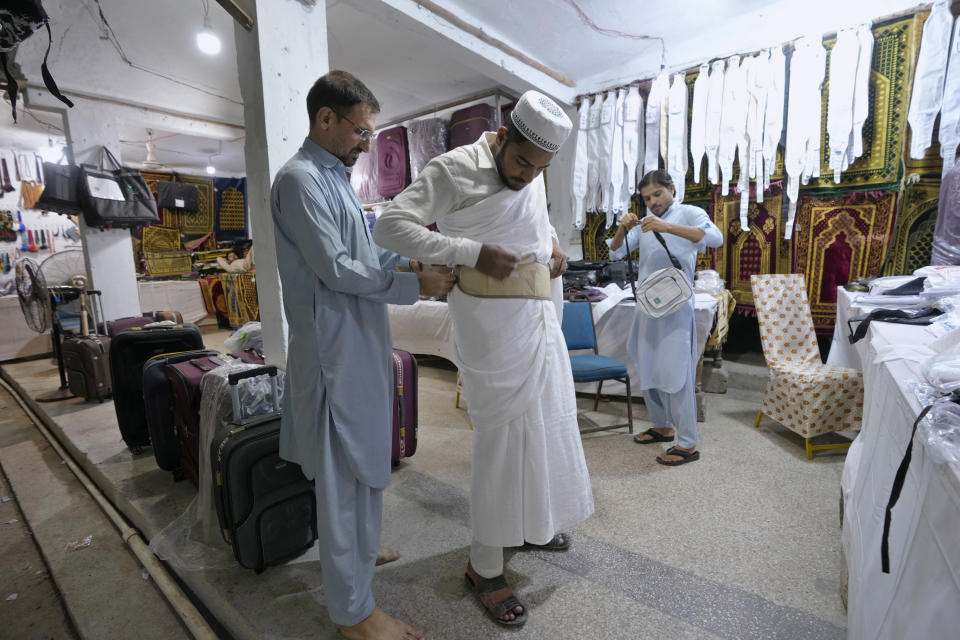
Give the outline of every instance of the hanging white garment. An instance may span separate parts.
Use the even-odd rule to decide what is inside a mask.
[[[589,109],[588,136],[588,172],[587,193],[585,205],[586,211],[596,211],[599,203],[600,193],[599,160],[601,154],[600,139],[600,116],[602,108],[603,96],[595,95]]]
[[[582,99],[579,109],[579,120],[576,143],[576,147],[572,182],[571,182],[573,201],[573,226],[577,229],[583,229],[585,225],[585,205],[587,188],[588,160],[587,144],[589,135],[589,112],[591,105],[590,97],[588,96]]]
[[[765,113],[763,139],[763,189],[769,188],[771,176],[775,170],[776,160],[776,153],[783,135],[784,115],[785,83],[785,59],[781,46],[776,46],[770,50],[768,65],[768,74],[767,99]]]
[[[613,140],[615,121],[615,109],[617,97],[615,91],[609,91],[604,95],[600,115],[598,142],[599,163],[598,167],[600,187],[600,197],[597,210],[601,212],[606,212],[609,206],[609,191],[608,186],[610,181],[611,159],[611,147]]]
[[[741,65],[741,72],[743,80],[743,88],[746,98],[746,113],[744,127],[744,133],[738,146],[738,153],[739,175],[737,186],[740,195],[739,212],[740,225],[743,232],[749,232],[748,219],[748,212],[750,193],[750,180],[756,170],[754,166],[754,154],[750,139],[751,116],[757,119],[759,112],[759,102],[755,98],[753,85],[756,81],[757,69],[760,62],[757,58],[748,56],[743,58]],[[762,189],[758,189],[758,202],[762,197]],[[759,127],[762,136],[762,121]]]
[[[712,63],[711,68],[705,120],[704,141],[705,153],[708,163],[708,178],[711,184],[719,184],[719,176],[718,151],[720,135],[720,127],[723,101],[725,60],[717,60]]]
[[[829,145],[829,166],[833,172],[834,183],[839,184],[848,159],[848,147],[850,143],[853,126],[854,99],[859,53],[859,42],[854,28],[844,28],[839,31],[836,42],[830,54],[829,89],[827,120],[827,129]]]
[[[644,174],[659,168],[660,133],[661,105],[662,97],[668,89],[667,78],[666,74],[660,74],[652,83],[645,110],[645,137]]]
[[[642,146],[641,140],[643,119],[641,116],[643,108],[643,103],[638,86],[634,85],[628,88],[623,107],[623,156],[625,168],[624,183],[626,190],[627,208],[629,208],[629,197],[635,193],[638,180],[637,172]]]
[[[607,193],[606,197],[607,207],[607,224],[608,228],[613,226],[615,217],[622,211],[621,194],[623,183],[624,168],[623,149],[623,102],[627,93],[622,89],[618,89],[615,95],[613,118],[612,139],[610,151],[610,163],[609,178],[605,188]]]
[[[823,117],[822,108],[822,90],[825,79],[826,69],[826,52],[822,44],[822,38],[816,37],[812,46],[813,60],[811,67],[811,106],[813,118],[809,124],[810,128],[808,133],[809,145],[804,171],[801,175],[801,182],[806,185],[809,178],[819,178],[821,163]]]
[[[669,119],[669,102],[670,84],[668,75],[663,93],[661,94],[660,111],[659,144],[659,154],[665,169],[668,169],[668,152],[667,148],[669,140],[669,131],[668,127]]]
[[[693,102],[690,123],[690,152],[693,162],[693,180],[699,184],[701,176],[701,165],[705,152],[706,109],[709,92],[709,65],[705,63],[700,66],[698,75],[694,83],[693,92]]]
[[[957,149],[960,142],[960,19],[955,21],[946,74],[944,92],[939,128],[940,153],[943,160],[943,166],[942,170],[944,175],[954,166]]]
[[[763,153],[763,143],[764,121],[766,113],[767,91],[769,80],[769,51],[764,51],[751,58],[751,62],[746,75],[746,82],[749,99],[747,121],[747,134],[749,166],[749,178],[754,179],[759,178],[760,182],[757,189],[757,201],[762,203]]]
[[[951,29],[953,22],[948,0],[936,0],[923,27],[921,44],[915,72],[915,76],[907,119],[911,130],[910,156],[915,159],[921,159],[931,143],[934,121],[941,108],[943,97],[945,75],[948,58]]]
[[[729,183],[733,174],[733,162],[738,148],[743,147],[745,140],[748,99],[743,71],[741,67],[740,56],[735,55],[728,58],[724,81],[723,102],[720,125],[720,137],[718,151],[718,162],[721,173],[721,192],[725,197],[729,192]]]
[[[863,146],[862,129],[869,112],[869,82],[872,65],[874,40],[870,23],[857,26],[857,37],[859,49],[853,103],[853,121],[848,156],[848,164],[862,156],[864,151]]]
[[[788,104],[784,161],[787,178],[788,217],[784,237],[788,239],[792,236],[792,229],[800,183],[805,170],[810,148],[814,145],[810,135],[814,127],[819,125],[821,105],[819,99],[817,72],[818,68],[822,71],[822,64],[818,58],[817,49],[823,50],[818,37],[803,37],[797,40],[790,64],[789,88],[787,95]],[[819,130],[815,136],[819,138]]]
[[[686,176],[688,165],[687,136],[688,92],[685,77],[685,72],[679,72],[674,75],[669,94],[668,107],[669,111],[668,134],[668,147],[667,168],[675,187],[675,202],[683,203]]]

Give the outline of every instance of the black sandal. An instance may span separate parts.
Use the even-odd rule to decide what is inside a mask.
[[[479,581],[475,583],[470,574],[471,568],[468,564],[468,570],[465,574],[465,580],[467,585],[476,595],[486,611],[495,622],[504,626],[522,626],[527,621],[526,606],[519,602],[508,585],[503,574],[489,579],[485,579],[478,575]],[[511,620],[505,620],[500,617],[509,612],[514,612],[515,618]],[[518,615],[513,611],[517,607],[523,607],[523,612]],[[502,596],[499,600],[495,598]]]
[[[667,455],[673,455],[680,456],[681,460],[671,461],[664,460],[658,456],[655,460],[660,464],[668,466],[677,466],[700,459],[700,452],[696,450],[692,452],[682,451],[675,446],[668,449],[664,452]]]
[[[633,439],[636,444],[649,444],[663,442],[672,442],[676,436],[674,435],[667,436],[655,431],[652,427],[640,434],[636,434]],[[639,439],[641,435],[646,435],[650,436],[650,439]]]

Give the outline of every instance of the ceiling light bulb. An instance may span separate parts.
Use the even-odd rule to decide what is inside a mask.
[[[210,175],[215,175],[216,170],[214,166],[209,164],[206,168],[206,173]]]
[[[209,21],[205,19],[203,26],[196,36],[196,41],[198,49],[202,52],[209,55],[217,55],[221,50],[221,41],[219,37],[213,30],[209,23]]]

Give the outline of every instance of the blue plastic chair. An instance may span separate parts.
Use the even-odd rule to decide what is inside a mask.
[[[631,389],[627,366],[619,359],[597,354],[596,336],[590,302],[564,302],[562,329],[568,351],[592,350],[594,354],[570,355],[570,359],[574,382],[598,382],[594,411],[598,409],[603,381],[611,379],[623,382],[626,386],[626,395],[628,415],[627,423],[582,430],[581,433],[585,433],[620,428],[627,426],[631,435],[633,431]]]

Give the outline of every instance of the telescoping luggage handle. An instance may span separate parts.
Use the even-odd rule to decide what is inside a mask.
[[[273,365],[267,365],[243,371],[229,374],[227,379],[231,392],[234,422],[238,424],[242,424],[251,418],[261,416],[248,416],[244,414],[239,399],[238,384],[240,380],[266,375],[270,376],[272,392],[272,397],[273,413],[280,413],[279,400],[277,381],[277,367]]]

